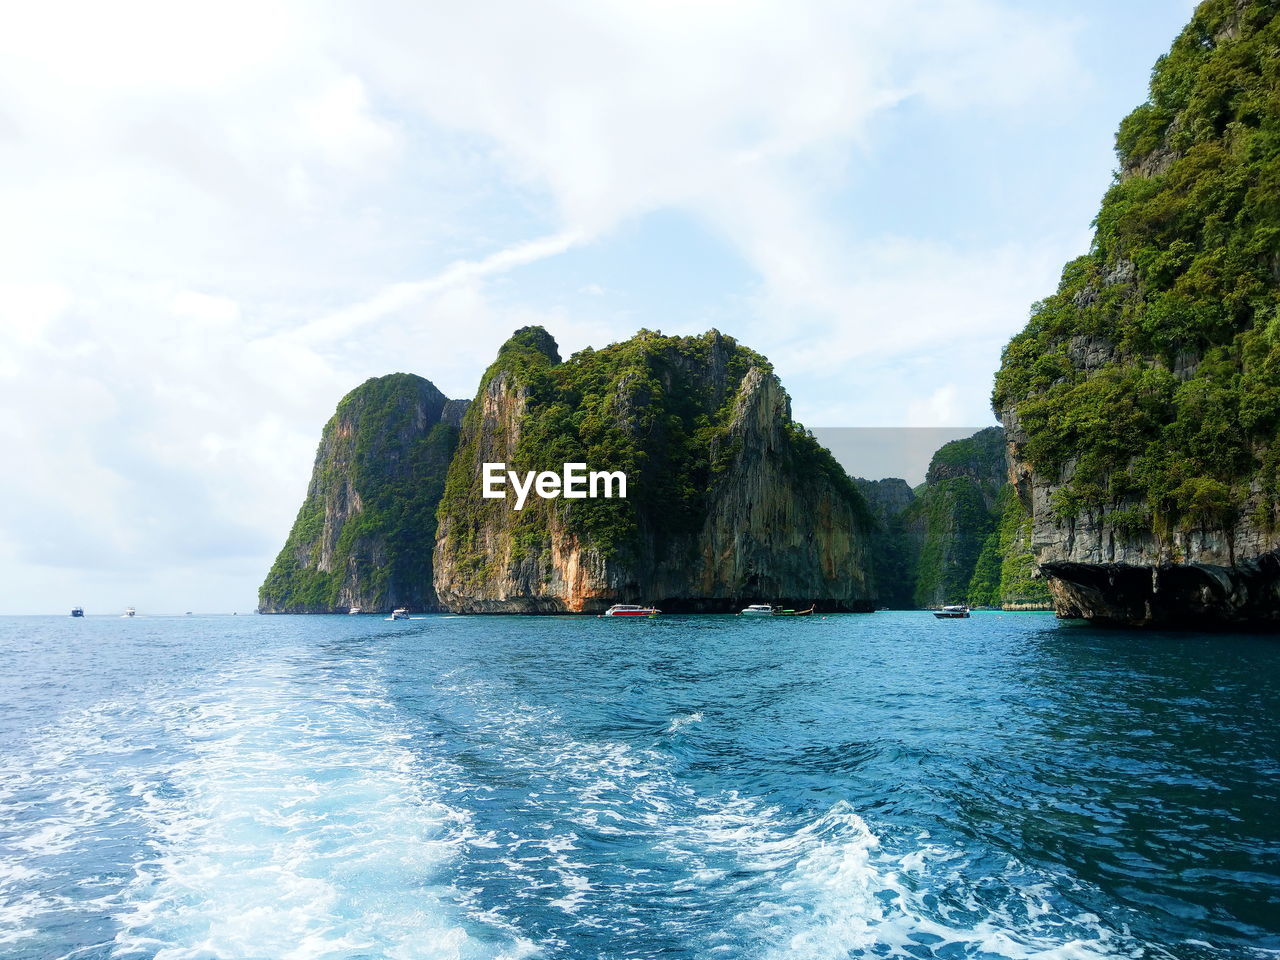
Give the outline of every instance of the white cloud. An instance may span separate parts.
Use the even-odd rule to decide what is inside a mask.
[[[930,394],[915,401],[907,409],[907,425],[913,427],[936,426],[956,423],[958,391],[955,384],[947,383],[933,390]]]
[[[400,146],[400,138],[396,130],[388,123],[371,116],[364,84],[357,76],[348,74],[337,79],[315,96],[304,100],[298,108],[301,125],[302,139],[315,145],[327,162],[342,167],[358,170],[368,170],[389,162]]]
[[[1060,86],[1074,72],[1066,24],[988,0],[886,4],[823,2],[800,5],[763,2],[596,3],[563,1],[534,5],[477,2],[463,8],[405,5],[351,25],[350,35],[379,81],[446,125],[475,131],[497,142],[517,175],[551,189],[567,224],[590,232],[604,230],[627,215],[667,205],[683,205],[712,216],[758,210],[758,190],[780,193],[784,213],[796,216],[803,210],[807,178],[830,157],[864,135],[867,122],[885,108],[915,97],[942,104],[1025,102]]]
[[[496,252],[478,261],[459,261],[451,264],[438,275],[424,280],[395,283],[368,299],[304,324],[281,335],[281,339],[288,342],[333,343],[387,317],[417,304],[431,295],[462,287],[471,287],[488,277],[565,252],[580,241],[576,232],[564,232],[513,246]]]

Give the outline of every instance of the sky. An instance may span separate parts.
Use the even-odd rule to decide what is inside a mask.
[[[1114,171],[1114,128],[1145,96],[1150,67],[1191,15],[1189,0],[902,0],[898,2],[693,0],[424,3],[54,3],[14,5],[0,35],[0,614],[118,612],[248,611],[302,501],[321,428],[344,393],[370,377],[403,370],[425,376],[451,397],[470,397],[497,348],[518,326],[544,324],[567,353],[624,339],[641,326],[684,335],[715,327],[770,357],[792,398],[794,416],[811,427],[975,427],[990,425],[989,392],[1002,345],[1024,325],[1030,304],[1053,290],[1064,262],[1088,249],[1091,219]]]

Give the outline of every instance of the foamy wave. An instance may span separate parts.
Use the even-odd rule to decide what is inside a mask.
[[[551,851],[546,837],[493,841],[505,848],[504,869],[583,927],[612,930],[623,936],[659,935],[708,956],[834,960],[863,954],[881,957],[1005,957],[1018,960],[1082,960],[1141,955],[1141,947],[1090,915],[1073,912],[1066,897],[1055,894],[1073,884],[1071,878],[1038,875],[1012,861],[997,879],[1007,892],[1002,902],[980,896],[993,878],[975,873],[965,852],[922,837],[891,853],[849,803],[840,800],[820,816],[804,819],[760,798],[733,791],[702,794],[682,778],[676,758],[663,745],[574,739],[557,711],[515,703],[487,682],[453,684],[447,696],[467,701],[467,721],[499,754],[504,774],[528,785],[530,801],[547,821],[572,827],[575,843]],[[642,867],[594,858],[584,850],[588,836],[609,847],[648,849],[653,854]],[[663,932],[642,926],[654,918],[653,897],[680,906],[662,913]],[[663,734],[702,718],[692,714],[673,719]],[[707,933],[705,919],[722,914],[718,927]]]
[[[972,892],[984,878],[967,874],[965,857],[958,851],[930,844],[898,858],[885,854],[881,842],[849,804],[840,801],[819,818],[796,829],[768,815],[732,834],[742,868],[758,872],[757,882],[770,892],[716,937],[723,945],[759,941],[772,945],[750,955],[767,959],[802,956],[816,960],[844,958],[863,952],[882,957],[963,956],[1002,957],[1035,960],[1085,960],[1142,954],[1140,949],[1105,928],[1092,915],[1062,916],[1049,904],[1049,884],[1018,876],[1026,871],[1012,862],[1000,880],[1014,891],[1012,903],[980,905]]]
[[[702,722],[704,716],[700,710],[689,714],[673,718],[666,729],[667,734],[673,734],[690,725]]]
[[[104,702],[73,714],[32,735],[26,761],[0,774],[0,950],[27,956],[55,956],[44,944],[63,943],[55,931],[75,930],[81,945],[69,953],[182,960],[261,957],[284,958],[519,958],[536,951],[504,920],[482,916],[448,880],[448,866],[472,838],[466,812],[441,800],[435,785],[452,777],[447,767],[420,759],[370,665],[343,665],[348,678],[300,676],[288,664],[266,663],[188,685],[152,688],[146,701]]]
[[[83,873],[85,862],[93,863],[114,834],[129,831],[129,809],[120,803],[121,772],[135,768],[137,750],[126,737],[113,735],[112,715],[124,715],[136,720],[128,704],[112,704],[74,714],[51,729],[35,732],[24,755],[0,773],[0,927],[0,945],[17,945],[38,939],[45,928],[89,923],[111,909],[112,896],[119,892],[122,882],[110,876]],[[74,897],[65,892],[73,886]]]
[[[357,688],[306,686],[267,674],[243,679],[216,697],[207,697],[182,712],[178,736],[191,744],[192,756],[173,768],[164,787],[142,784],[143,813],[153,837],[153,857],[141,864],[119,916],[116,956],[147,955],[162,960],[271,956],[283,960],[373,955],[399,959],[527,955],[532,947],[518,938],[493,931],[485,944],[469,935],[463,908],[439,879],[441,867],[456,856],[467,835],[467,816],[435,797],[385,702]]]

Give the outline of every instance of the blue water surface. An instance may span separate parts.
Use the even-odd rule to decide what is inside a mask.
[[[42,958],[745,958],[1280,958],[1280,638],[1103,631],[1058,624],[1051,615],[979,613],[967,621],[888,612],[783,620],[665,616],[650,620],[434,616],[397,623],[374,617],[0,618],[0,956]]]

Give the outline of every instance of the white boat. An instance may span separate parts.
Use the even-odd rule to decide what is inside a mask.
[[[747,616],[774,616],[774,609],[771,605],[765,604],[753,604],[740,611],[740,615]]]
[[[394,620],[409,620],[410,616],[407,608],[396,608],[392,613],[389,619]]]
[[[136,615],[136,611],[134,607],[130,606],[131,607],[127,607],[122,617],[131,618]]]
[[[361,607],[357,606],[352,606],[348,611],[348,615],[357,615],[362,613]]]
[[[615,604],[604,612],[603,617],[652,617],[662,612],[656,608],[638,605],[626,604]]]
[[[934,612],[934,616],[941,619],[962,618],[970,618],[970,608],[966,605],[947,605]]]

